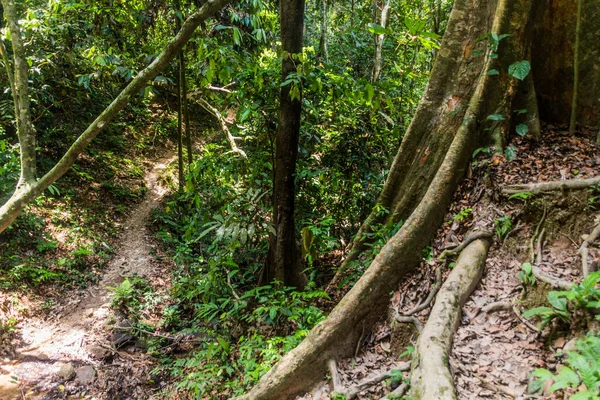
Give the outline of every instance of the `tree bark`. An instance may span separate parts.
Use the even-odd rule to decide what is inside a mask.
[[[177,114],[178,119],[177,132],[177,143],[178,165],[178,176],[179,190],[182,191],[184,187],[185,173],[184,175],[183,136],[183,99],[182,92],[185,76],[183,69],[182,59],[183,59],[182,53],[180,50],[179,55],[177,86],[178,109]]]
[[[295,221],[294,217],[295,209],[295,173],[300,131],[301,111],[301,100],[297,98],[292,99],[290,95],[293,88],[292,84],[288,84],[281,87],[279,124],[276,139],[276,156],[274,186],[274,205],[273,220],[276,233],[275,238],[272,242],[272,259],[267,266],[267,281],[277,280],[286,285],[299,287],[305,285],[302,276],[299,252],[296,243]],[[283,53],[282,70],[282,81],[286,80],[290,74],[295,73],[300,63],[297,54],[302,54],[305,0],[281,0],[280,5],[280,12],[281,40]],[[303,95],[298,84],[299,96]]]
[[[319,52],[319,56],[323,57],[328,64],[329,58],[327,40],[327,0],[321,0],[321,25],[320,29]]]
[[[483,273],[489,245],[489,240],[477,240],[468,245],[461,253],[452,271],[442,286],[428,319],[417,341],[415,348],[411,378],[411,397],[415,400],[451,400],[456,399],[452,375],[448,361],[449,354],[451,349],[453,336],[460,321],[460,316],[462,308],[480,280]]]
[[[531,21],[533,32],[531,44],[532,60],[532,68],[539,105],[540,117],[543,121],[565,124],[569,123],[574,92],[574,67],[577,15],[578,1],[552,0],[535,1]],[[597,1],[584,1],[582,5],[582,14],[580,30],[580,45],[581,49],[578,69],[580,81],[585,83],[578,86],[577,123],[596,127],[600,122],[600,63],[600,41],[598,25],[600,18],[600,8]]]
[[[11,91],[11,95],[13,99],[15,118],[18,122],[19,116],[18,114],[19,110],[19,106],[14,80],[14,75],[6,48],[3,41],[0,39],[0,55],[3,61],[7,75],[7,77]]]
[[[580,45],[581,17],[583,0],[577,0],[577,5],[576,28],[575,35],[574,56],[573,69],[574,67],[573,82],[573,91],[569,130],[569,134],[573,135],[575,134],[577,119],[578,94],[579,90],[579,59]]]
[[[49,186],[67,172],[78,156],[87,146],[117,114],[129,103],[130,99],[138,93],[148,81],[152,79],[169,64],[172,59],[176,56],[183,46],[192,36],[196,28],[205,20],[231,2],[231,0],[207,0],[199,10],[187,19],[176,36],[170,40],[165,48],[150,65],[139,73],[113,101],[79,137],[56,165],[35,184],[17,192],[0,208],[0,232],[4,231],[15,219],[23,209]]]
[[[383,46],[385,38],[385,34],[376,35],[375,44],[375,54],[373,71],[372,76],[372,83],[378,80],[381,72],[382,66],[382,56]],[[387,28],[389,23],[390,13],[390,5],[391,1],[387,0],[381,12],[380,25],[385,28]]]
[[[368,248],[369,236],[373,229],[383,225],[393,226],[400,221],[406,220],[423,197],[436,172],[439,168],[458,129],[461,125],[474,89],[473,83],[479,75],[485,62],[484,57],[471,57],[471,53],[478,51],[485,52],[486,48],[485,43],[472,41],[472,37],[481,37],[489,32],[488,18],[494,11],[490,5],[490,1],[483,1],[479,7],[486,7],[487,15],[479,12],[460,17],[465,21],[450,20],[448,25],[442,46],[434,64],[425,92],[391,166],[383,189],[377,201],[377,205],[362,224],[351,245],[348,255],[343,262],[339,272],[332,281],[333,285],[338,283],[344,270]],[[381,214],[377,209],[382,207],[390,212],[386,215]],[[461,7],[454,7],[455,15]],[[462,56],[458,56],[461,51],[467,52]]]
[[[186,139],[186,148],[187,154],[188,166],[192,164],[193,160],[193,156],[191,136],[191,128],[189,119],[188,100],[187,82],[185,64],[185,57],[183,49],[179,55],[180,68],[181,96],[183,104],[183,120],[185,129]]]
[[[332,311],[326,320],[317,325],[299,346],[287,354],[271,369],[249,393],[238,398],[254,400],[288,398],[309,389],[324,376],[327,359],[351,355],[362,332],[369,331],[387,308],[390,291],[395,289],[402,278],[419,264],[422,250],[430,241],[441,223],[454,191],[469,163],[472,152],[477,145],[488,138],[490,123],[486,117],[500,108],[509,108],[517,88],[517,81],[507,74],[508,65],[523,58],[525,53],[524,26],[528,19],[531,1],[517,2],[506,0],[481,0],[475,4],[470,0],[456,0],[450,18],[446,34],[428,85],[409,131],[410,137],[406,138],[399,151],[404,157],[396,159],[391,174],[402,176],[401,183],[389,177],[386,186],[393,185],[395,189],[385,188],[388,198],[393,199],[399,192],[403,196],[410,190],[422,191],[419,187],[426,186],[416,205],[398,232],[392,237],[373,261],[365,273]],[[470,57],[479,37],[490,31],[497,34],[510,33],[513,40],[502,41],[498,51],[499,59]],[[486,73],[493,68],[501,71],[500,75],[491,76]],[[399,164],[405,165],[405,170],[398,169]],[[431,164],[431,158],[438,158],[437,162]],[[407,171],[417,172],[413,175],[406,175]],[[427,172],[421,171],[428,162]],[[491,26],[490,14],[495,17]],[[508,130],[508,118],[504,127]]]
[[[31,115],[28,82],[28,65],[19,27],[14,0],[2,0],[2,4],[4,9],[4,15],[7,21],[8,28],[11,34],[11,39],[13,51],[14,72],[13,79],[13,98],[16,106],[15,111],[15,115],[17,118],[17,130],[20,148],[20,153],[21,169],[20,176],[15,193],[22,191],[35,184],[36,178],[36,133],[32,122]],[[7,63],[7,72],[10,68]]]

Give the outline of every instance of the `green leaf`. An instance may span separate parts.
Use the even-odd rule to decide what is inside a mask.
[[[487,72],[487,75],[499,75],[499,71],[496,69],[492,69]]]
[[[516,132],[522,137],[526,135],[529,131],[529,129],[527,125],[525,124],[520,124],[516,126]]]
[[[488,115],[487,120],[498,121],[502,121],[506,119],[500,114],[490,114],[492,115]]]
[[[562,366],[559,373],[555,378],[555,383],[549,388],[549,393],[552,393],[558,390],[570,387],[574,388],[578,387],[580,383],[580,379],[578,374],[570,368],[565,366]]]
[[[508,69],[509,74],[519,80],[524,80],[530,72],[531,68],[529,61],[525,60],[521,60],[523,61],[516,62],[510,65]]]
[[[368,25],[368,29],[370,33],[379,35],[380,34],[385,34],[389,33],[389,31],[381,25],[373,23],[371,23]]]
[[[230,347],[229,343],[222,338],[221,337],[217,337],[217,340],[221,348],[227,353],[231,352],[230,351]]]
[[[523,313],[523,317],[528,318],[530,318],[534,316],[541,316],[550,315],[554,313],[554,309],[553,309],[549,307],[537,307],[532,309],[528,310]]]

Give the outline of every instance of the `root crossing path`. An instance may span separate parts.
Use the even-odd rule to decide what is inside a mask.
[[[146,227],[151,210],[159,205],[168,190],[159,184],[159,178],[173,159],[172,155],[158,161],[145,178],[148,190],[144,200],[133,209],[119,238],[116,252],[98,284],[89,288],[84,296],[74,303],[63,307],[54,319],[25,320],[20,326],[21,344],[15,349],[14,356],[0,361],[0,400],[67,398],[69,394],[81,393],[87,388],[101,387],[108,392],[114,391],[123,393],[115,384],[114,374],[132,370],[126,365],[115,363],[106,365],[101,361],[114,355],[111,348],[109,326],[110,304],[113,292],[107,288],[119,285],[125,275],[137,274],[144,277],[160,276],[164,272],[151,253],[153,248],[151,236]],[[138,391],[135,387],[126,389],[132,399]],[[119,359],[131,364],[140,361],[133,357],[127,360]],[[119,376],[120,380],[126,379],[136,381],[130,376]]]

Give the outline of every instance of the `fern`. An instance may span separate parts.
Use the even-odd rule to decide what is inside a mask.
[[[554,374],[548,370],[541,368],[534,371],[533,375],[536,379],[532,382],[538,391],[548,380],[553,382],[548,391],[550,393],[567,389],[580,390],[568,398],[571,400],[600,400],[600,338],[591,335],[576,341],[576,351],[566,351],[566,356],[565,365],[559,367],[558,373]]]

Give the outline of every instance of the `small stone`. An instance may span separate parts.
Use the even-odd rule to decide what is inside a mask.
[[[575,343],[577,340],[577,338],[574,338],[565,344],[565,345],[563,349],[564,352],[569,351],[573,351],[577,350]]]
[[[94,368],[91,366],[85,366],[78,368],[75,373],[76,375],[76,382],[77,382],[82,385],[90,385],[94,380],[96,376],[96,372]]]
[[[74,368],[72,364],[70,363],[62,363],[57,374],[60,378],[66,381],[67,381],[75,377],[76,373]]]
[[[99,360],[103,360],[109,357],[111,353],[110,352],[109,350],[101,346],[97,345],[90,345],[87,349],[88,353],[95,359]]]

